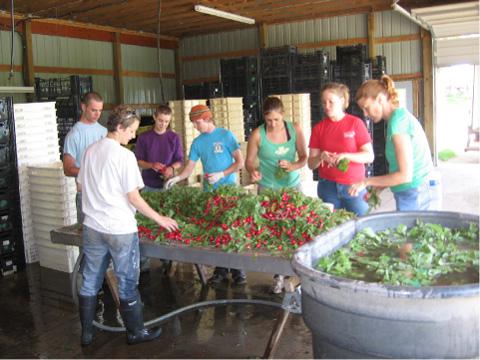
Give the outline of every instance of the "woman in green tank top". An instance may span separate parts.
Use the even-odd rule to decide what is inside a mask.
[[[282,101],[277,97],[269,97],[264,101],[263,110],[265,124],[258,127],[251,133],[247,146],[246,168],[250,173],[252,181],[258,183],[260,193],[263,189],[300,188],[300,174],[298,170],[305,166],[307,159],[307,155],[305,139],[302,129],[297,123],[293,123],[284,120],[284,107]],[[275,275],[272,292],[277,293],[282,292],[284,286],[283,282],[284,278],[282,275]]]

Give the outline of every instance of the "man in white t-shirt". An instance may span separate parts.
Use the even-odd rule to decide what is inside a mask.
[[[103,109],[103,99],[97,92],[89,92],[83,96],[81,105],[82,113],[78,122],[74,125],[65,138],[63,152],[63,163],[64,173],[66,176],[77,177],[79,170],[82,157],[87,147],[93,143],[103,138],[107,135],[107,129],[98,122]],[[81,203],[81,193],[79,190],[76,197],[77,213],[77,221],[80,225],[83,221]]]
[[[79,306],[82,329],[81,345],[86,346],[93,342],[93,320],[95,315],[96,297],[101,285],[110,260],[113,260],[115,274],[118,281],[121,314],[127,330],[127,343],[133,344],[157,338],[161,332],[161,328],[145,329],[143,321],[143,312],[138,289],[138,283],[140,271],[139,262],[140,255],[137,225],[135,217],[136,210],[155,221],[158,225],[172,231],[179,228],[175,220],[160,215],[151,208],[140,195],[139,191],[144,185],[135,154],[121,145],[126,145],[135,136],[140,120],[133,109],[123,104],[115,108],[109,116],[107,124],[108,133],[106,137],[88,147],[82,159],[77,181],[82,193],[82,206],[85,218],[83,224],[83,250],[85,257],[82,286],[79,291]]]

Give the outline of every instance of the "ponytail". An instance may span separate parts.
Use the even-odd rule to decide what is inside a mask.
[[[392,104],[397,108],[399,104],[398,93],[394,86],[393,80],[387,75],[383,75],[380,80],[368,80],[363,83],[357,91],[355,99],[357,103],[360,99],[371,98],[376,98],[382,92]]]

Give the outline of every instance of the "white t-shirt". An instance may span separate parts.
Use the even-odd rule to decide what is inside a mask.
[[[137,232],[137,223],[135,217],[136,210],[128,200],[127,193],[145,187],[133,152],[123,147],[115,140],[108,138],[103,138],[87,148],[83,157],[77,181],[82,186],[82,208],[85,216],[83,224],[101,233],[116,234],[127,234]]]

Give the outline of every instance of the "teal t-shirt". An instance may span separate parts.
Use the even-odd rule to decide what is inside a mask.
[[[216,128],[210,133],[202,133],[196,138],[194,140],[190,149],[189,159],[195,162],[200,160],[205,174],[223,171],[230,167],[234,161],[233,153],[240,148],[240,145],[232,132],[222,128]],[[213,188],[215,189],[221,185],[236,185],[236,173],[234,172],[224,177],[214,184]],[[207,182],[204,182],[204,190],[207,190]]]
[[[103,138],[107,135],[107,129],[97,122],[90,124],[86,124],[78,121],[67,134],[64,143],[63,153],[72,156],[75,160],[75,166],[79,168],[80,166],[83,155],[87,147],[99,140]]]
[[[395,152],[394,144],[392,139],[394,135],[401,134],[407,134],[411,140],[412,148],[413,177],[411,182],[391,187],[392,192],[396,192],[405,190],[415,188],[423,183],[433,168],[429,145],[424,131],[418,120],[409,112],[404,108],[396,108],[388,121],[387,130],[386,147],[385,152],[387,160],[389,164],[389,173],[395,172],[399,169]]]
[[[259,163],[259,167],[262,178],[258,183],[263,187],[273,189],[278,189],[284,187],[296,187],[300,181],[300,175],[297,170],[285,173],[280,176],[275,176],[278,168],[278,162],[281,160],[286,160],[290,162],[296,161],[296,132],[293,124],[287,121],[286,123],[290,136],[290,140],[285,143],[277,144],[270,142],[267,137],[266,134],[265,126],[260,126],[260,141],[258,153]]]

